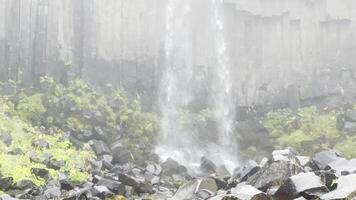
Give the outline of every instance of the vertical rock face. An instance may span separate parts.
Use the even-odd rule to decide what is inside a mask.
[[[156,90],[164,65],[163,58],[165,15],[165,0],[155,0],[148,2],[144,0],[121,1],[111,0],[105,1],[95,0],[81,1],[59,0],[34,0],[30,1],[18,0],[14,1],[0,0],[0,79],[14,78],[13,79],[29,80],[37,75],[50,74],[64,80],[80,75],[97,83],[109,82],[139,91],[147,99],[152,101],[154,95],[149,95],[147,91]],[[307,103],[311,99],[345,91],[343,101],[352,101],[353,84],[356,80],[352,72],[354,70],[353,57],[356,51],[356,43],[355,39],[356,27],[355,1],[351,0],[340,1],[332,0],[309,1],[305,0],[269,0],[263,1],[225,0],[221,17],[226,33],[226,50],[231,63],[233,82],[232,89],[238,98],[241,105],[284,103],[294,107]],[[205,0],[192,1],[191,13],[189,21],[193,25],[187,28],[191,34],[193,48],[191,53],[194,66],[209,66],[213,64],[213,48],[211,30],[208,17],[212,15]]]

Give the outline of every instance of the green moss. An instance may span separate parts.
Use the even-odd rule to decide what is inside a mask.
[[[348,138],[347,136],[345,140],[340,142],[336,144],[335,148],[344,154],[346,157],[351,158],[355,158],[356,156],[356,136],[349,136]]]

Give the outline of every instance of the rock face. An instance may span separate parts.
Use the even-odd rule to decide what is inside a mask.
[[[324,151],[316,154],[314,158],[314,160],[317,165],[321,170],[325,169],[328,165],[329,164],[341,158],[342,158],[341,154],[336,151],[332,150],[328,150],[330,151]]]

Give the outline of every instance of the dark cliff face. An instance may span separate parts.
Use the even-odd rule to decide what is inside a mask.
[[[120,85],[132,91],[141,93],[150,105],[154,100],[164,66],[164,41],[166,18],[166,1],[162,0],[147,1],[141,0],[102,1],[98,0],[83,1],[57,0],[10,1],[0,0],[0,79],[8,78],[28,81],[45,74],[50,74],[64,81],[80,76],[99,84],[110,82],[115,85]],[[227,46],[233,70],[235,92],[240,105],[290,103],[286,98],[290,93],[290,88],[294,88],[292,93],[299,96],[302,103],[311,99],[332,94],[344,94],[343,100],[353,100],[351,93],[355,79],[353,73],[355,65],[352,61],[356,51],[356,28],[354,24],[356,3],[351,0],[340,1],[324,0],[315,1],[305,0],[273,0],[264,1],[246,0],[225,1],[222,11],[226,29]],[[214,47],[211,43],[211,22],[209,22],[209,9],[205,0],[187,1],[190,5],[191,13],[184,19],[190,26],[192,48],[193,66],[212,66],[211,57]]]

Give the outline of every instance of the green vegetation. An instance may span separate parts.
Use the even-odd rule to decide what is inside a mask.
[[[268,113],[262,123],[269,131],[270,135],[274,140],[275,148],[282,148],[290,146],[302,153],[311,155],[319,151],[335,148],[339,150],[347,156],[351,157],[356,155],[356,150],[354,147],[356,143],[356,136],[346,136],[342,131],[337,128],[337,118],[342,112],[337,110],[329,111],[318,111],[316,107],[305,107],[297,111],[293,111],[288,109],[282,109]]]
[[[9,147],[2,142],[0,142],[0,173],[6,177],[12,177],[15,182],[25,179],[31,180],[35,184],[39,186],[44,184],[45,180],[40,177],[36,177],[31,171],[32,168],[47,169],[55,180],[58,172],[60,171],[69,173],[70,177],[73,181],[82,182],[88,179],[88,176],[84,164],[94,155],[87,149],[83,149],[79,150],[73,147],[70,142],[66,139],[61,131],[55,131],[55,133],[43,133],[21,118],[23,115],[7,114],[5,113],[22,112],[22,110],[16,110],[12,104],[1,98],[0,111],[0,133],[9,133],[13,139]],[[46,163],[42,162],[39,160],[34,161],[34,155],[40,159],[46,153],[51,156],[50,160],[56,160],[61,161],[65,164],[61,168],[56,170],[47,167]],[[32,142],[42,139],[49,143],[49,148],[37,148],[32,145]],[[14,155],[7,152],[16,148],[20,148],[23,153],[18,155]],[[39,102],[35,102],[36,105]]]

